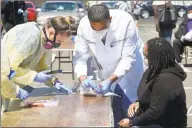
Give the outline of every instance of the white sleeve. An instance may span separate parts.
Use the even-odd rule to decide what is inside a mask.
[[[121,54],[122,56],[120,61],[114,73],[116,75],[119,77],[125,75],[126,72],[130,70],[130,69],[134,64],[136,61],[136,54],[135,52],[138,42],[137,34],[135,22],[132,20],[131,19],[127,26],[127,30],[125,36],[124,45],[122,50],[122,54]]]
[[[75,38],[75,44],[73,56],[73,61],[74,71],[77,75],[78,78],[83,75],[87,75],[87,61],[89,57],[89,49],[88,44],[87,44],[85,39],[84,39],[85,37],[83,36],[82,29],[82,19],[81,21],[78,28],[77,32],[77,36]]]
[[[192,30],[191,30],[184,36],[185,40],[190,41],[192,41]]]

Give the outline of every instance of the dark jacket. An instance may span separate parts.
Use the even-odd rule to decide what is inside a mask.
[[[140,83],[140,85],[138,89],[138,100],[140,105],[140,109],[138,115],[134,118],[132,120],[132,124],[137,126],[146,125],[150,125],[154,124],[169,128],[176,127],[183,127],[187,126],[187,115],[186,100],[186,96],[182,81],[184,81],[186,77],[186,74],[180,66],[176,65],[175,67],[170,68],[163,71],[157,76],[153,79],[151,80],[147,83],[145,83],[149,72],[149,69],[145,72]]]
[[[21,8],[24,10],[26,10],[26,6],[24,1],[15,1],[13,2],[9,1],[5,6],[5,7],[1,9],[1,14],[4,14],[4,20],[3,18],[4,23],[9,23],[13,25],[17,25],[23,23],[24,23],[24,18],[22,14],[18,14],[18,10]]]
[[[178,29],[175,33],[175,38],[181,40],[179,39],[187,33],[187,23],[188,19],[186,14],[184,17],[184,21],[183,19],[182,24],[181,22]]]
[[[159,22],[159,25],[161,29],[174,29],[176,27],[176,23],[169,23],[163,24]],[[158,8],[158,14],[159,16],[161,12],[165,9],[165,5],[159,5]],[[171,4],[171,5],[174,9],[174,6],[172,6],[172,3],[168,3]],[[169,14],[168,16],[170,16]]]

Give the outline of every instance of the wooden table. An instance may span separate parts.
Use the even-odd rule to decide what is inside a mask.
[[[52,49],[52,51],[56,51],[58,52],[58,56],[57,56],[54,58],[59,60],[58,64],[58,68],[60,71],[61,67],[61,64],[64,63],[71,63],[72,65],[72,71],[63,71],[63,73],[68,73],[72,74],[72,78],[74,81],[74,73],[72,60],[74,47],[74,42],[73,44],[72,40],[68,39],[70,40],[66,40],[65,43],[64,43],[58,48]],[[67,51],[69,52],[69,56],[61,56],[61,54],[63,51]],[[66,61],[61,61],[61,59],[68,59],[67,61],[65,60]],[[53,60],[53,63],[51,65],[51,71],[52,69],[52,65],[54,62]]]
[[[111,102],[109,97],[86,97],[79,94],[79,93],[68,95],[57,94],[57,93],[56,89],[44,87],[37,86],[40,88],[37,88],[32,92],[31,97],[27,100],[29,101],[42,100],[53,98],[55,98],[59,99],[59,106],[54,107],[50,107],[28,108],[26,109],[19,107],[20,102],[15,100],[14,107],[10,107],[8,112],[6,112],[2,115],[1,122],[1,126],[4,127],[12,126],[13,127],[111,127],[112,125],[112,119]]]

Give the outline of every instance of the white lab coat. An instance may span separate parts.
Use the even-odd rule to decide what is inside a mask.
[[[87,75],[87,61],[90,56],[90,50],[94,54],[98,61],[101,65],[103,69],[102,74],[103,78],[106,79],[113,74],[118,75],[118,80],[113,84],[111,89],[114,90],[115,84],[119,84],[122,89],[131,101],[135,101],[137,98],[137,89],[141,78],[144,71],[143,60],[143,53],[142,55],[143,44],[137,32],[135,23],[131,15],[123,11],[119,10],[110,10],[110,14],[112,18],[109,30],[106,37],[106,42],[104,46],[103,42],[99,39],[95,39],[94,35],[87,16],[84,17],[80,22],[76,38],[75,37],[74,60],[73,59],[74,66],[74,70],[78,78],[82,75]]]

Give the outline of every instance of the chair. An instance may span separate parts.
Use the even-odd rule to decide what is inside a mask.
[[[190,46],[186,46],[184,50],[185,64],[186,66],[188,63],[188,59],[191,59],[192,57],[192,47]]]

